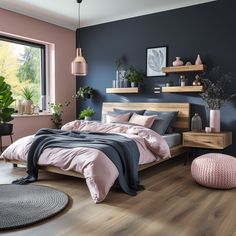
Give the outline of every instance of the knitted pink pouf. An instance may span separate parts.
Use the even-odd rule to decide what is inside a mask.
[[[228,189],[236,187],[236,158],[233,157],[228,155],[217,153],[210,153],[198,157],[192,162],[191,169],[192,176],[196,182],[200,184],[201,185],[212,188],[223,189]]]

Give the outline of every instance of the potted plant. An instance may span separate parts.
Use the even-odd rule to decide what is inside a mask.
[[[6,123],[12,120],[13,120],[12,114],[14,113],[14,108],[10,108],[10,106],[15,100],[13,99],[10,85],[5,82],[5,78],[1,76],[0,77],[0,135],[7,135],[12,133],[13,125],[14,124]]]
[[[80,100],[85,101],[87,99],[89,99],[93,97],[94,93],[95,92],[93,88],[88,86],[84,86],[86,87],[80,87],[76,94],[76,98]]]
[[[89,107],[87,107],[87,108],[81,111],[80,114],[79,118],[82,119],[87,120],[91,120],[91,118],[95,113],[94,109]]]
[[[138,87],[140,86],[140,82],[142,82],[143,78],[143,73],[135,69],[132,68],[128,70],[126,74],[126,78],[131,85],[131,87]]]
[[[226,91],[227,87],[230,83],[231,79],[231,75],[223,73],[223,72],[219,67],[215,67],[209,73],[209,77],[213,79],[211,80],[203,77],[205,76],[199,77],[201,82],[202,82],[204,89],[203,93],[199,94],[202,98],[207,104],[210,110],[210,126],[213,130],[213,132],[220,132],[220,109],[224,103],[228,101],[236,96],[236,94],[231,94],[231,95],[227,92]]]
[[[62,126],[62,120],[63,108],[64,108],[63,104],[59,103],[49,103],[49,105],[52,110],[52,117],[51,119],[56,129],[60,129]],[[65,102],[65,105],[66,107],[69,106],[70,102]]]
[[[173,85],[173,81],[172,80],[168,80],[166,83],[166,87],[174,86]]]
[[[34,93],[33,89],[32,89],[28,87],[24,87],[21,91],[22,91],[22,94],[25,100],[23,101],[24,111],[25,114],[32,114],[32,110],[33,102],[32,100]]]

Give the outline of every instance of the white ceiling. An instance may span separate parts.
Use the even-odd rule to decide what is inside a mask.
[[[81,27],[94,25],[113,21],[152,13],[194,5],[214,1],[216,0],[84,0],[81,4]],[[78,26],[78,4],[76,0],[0,0],[0,8],[7,9],[16,12],[38,19],[64,27],[75,30]]]

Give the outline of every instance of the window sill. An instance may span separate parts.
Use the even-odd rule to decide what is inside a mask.
[[[16,118],[20,118],[23,117],[21,118],[26,117],[39,117],[48,116],[52,116],[52,113],[45,112],[41,112],[38,114],[29,114],[31,115],[25,114],[21,115],[16,113],[12,115],[12,117]]]

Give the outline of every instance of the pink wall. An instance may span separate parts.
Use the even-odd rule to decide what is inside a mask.
[[[75,102],[71,97],[76,93],[76,80],[70,71],[70,65],[75,56],[75,44],[76,36],[74,31],[51,24],[29,17],[6,10],[0,8],[0,33],[11,35],[27,39],[31,39],[35,41],[43,42],[49,46],[49,62],[50,68],[49,72],[50,88],[50,97],[52,101],[64,103],[64,101],[70,101],[72,102],[70,106],[63,115],[63,121],[64,123],[69,121],[75,119],[76,115]],[[19,138],[34,132],[37,128],[49,126],[51,124],[50,117],[24,117],[20,118],[16,117],[13,122],[15,125],[15,137]],[[24,125],[24,129],[19,126]]]

